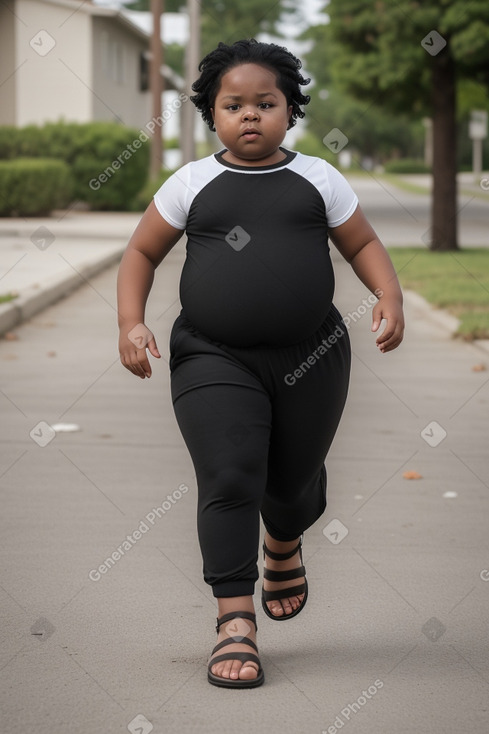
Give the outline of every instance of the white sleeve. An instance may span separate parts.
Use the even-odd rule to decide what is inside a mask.
[[[193,197],[191,193],[189,185],[190,171],[190,166],[188,163],[170,176],[155,193],[153,198],[156,208],[164,219],[172,226],[183,231],[186,226],[189,209]]]
[[[332,165],[324,161],[329,185],[325,198],[326,211],[329,228],[334,228],[344,223],[351,217],[358,205],[358,198],[350,185],[344,176]]]

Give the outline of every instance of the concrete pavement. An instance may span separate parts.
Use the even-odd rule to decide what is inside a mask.
[[[311,594],[303,614],[285,624],[275,624],[261,612],[257,585],[258,639],[267,683],[255,691],[228,691],[211,687],[206,680],[206,659],[214,643],[215,602],[201,577],[201,562],[195,529],[196,489],[193,467],[175,421],[169,394],[168,335],[179,308],[178,281],[185,254],[181,242],[159,268],[148,306],[147,324],[155,332],[163,358],[155,361],[152,380],[139,381],[122,368],[118,362],[115,299],[116,266],[105,270],[63,301],[40,312],[16,329],[17,341],[0,341],[2,415],[0,481],[2,500],[2,684],[0,694],[5,728],[25,734],[115,732],[198,732],[347,733],[454,734],[462,730],[483,734],[488,730],[489,636],[487,621],[489,586],[487,415],[489,372],[472,368],[489,360],[479,347],[452,340],[447,329],[426,318],[426,309],[410,299],[406,306],[407,330],[404,345],[389,355],[378,354],[370,328],[370,311],[361,305],[368,294],[345,262],[335,255],[337,306],[350,317],[353,352],[352,383],[346,411],[329,457],[329,504],[326,514],[306,535],[304,554]],[[57,423],[79,430],[52,432]],[[403,479],[404,472],[418,472],[420,479]]]
[[[4,333],[70,292],[94,275],[119,260],[129,237],[140,218],[140,214],[122,213],[98,213],[70,211],[66,212],[54,212],[51,217],[35,218],[0,218],[0,296],[15,294],[16,298],[0,305],[0,334]]]

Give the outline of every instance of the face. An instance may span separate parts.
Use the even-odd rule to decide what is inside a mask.
[[[285,136],[292,110],[282,91],[277,87],[276,76],[271,70],[256,64],[246,63],[233,68],[223,75],[214,106],[211,110],[218,137],[227,149],[223,157],[229,162],[241,165],[268,165],[279,162],[286,156],[278,149]]]

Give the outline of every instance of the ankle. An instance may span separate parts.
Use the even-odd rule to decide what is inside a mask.
[[[220,597],[217,599],[218,603],[218,614],[219,618],[228,613],[240,611],[246,611],[254,614],[255,610],[253,600],[253,596],[241,596],[239,597]]]
[[[301,536],[298,536],[297,539],[290,541],[280,541],[275,539],[266,531],[265,539],[265,543],[268,549],[273,552],[282,553],[287,553],[294,549],[298,544]]]

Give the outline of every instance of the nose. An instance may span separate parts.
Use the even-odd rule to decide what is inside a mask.
[[[250,108],[249,107],[247,111],[243,113],[243,120],[247,120],[247,121],[251,120],[255,120],[259,119],[259,115],[257,110],[254,110]]]

